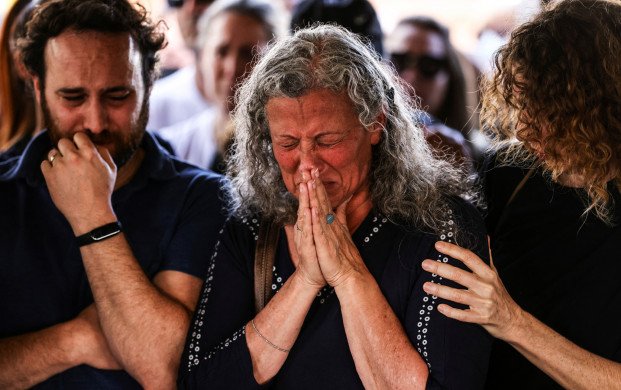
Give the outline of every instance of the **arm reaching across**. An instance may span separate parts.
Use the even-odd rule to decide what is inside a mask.
[[[530,361],[565,388],[574,389],[589,389],[596,388],[621,389],[621,364],[602,358],[579,347],[519,307],[506,290],[492,261],[491,268],[485,264],[474,254],[470,251],[451,244],[439,242],[435,245],[439,251],[463,262],[473,272],[468,272],[450,265],[428,260],[423,261],[423,269],[463,285],[467,289],[457,289],[432,283],[425,283],[424,290],[439,297],[469,306],[468,310],[460,310],[445,304],[438,305],[438,310],[447,316],[461,321],[480,324],[493,336],[510,344]]]

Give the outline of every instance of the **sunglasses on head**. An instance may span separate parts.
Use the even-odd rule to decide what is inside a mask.
[[[426,55],[418,56],[407,53],[392,53],[390,56],[390,60],[394,65],[396,69],[399,73],[407,69],[417,69],[423,77],[430,79],[434,78],[439,72],[448,69],[448,62],[446,58],[439,58]]]

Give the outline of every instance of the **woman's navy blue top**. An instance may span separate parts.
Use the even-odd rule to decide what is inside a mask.
[[[446,220],[443,231],[439,235],[425,234],[407,226],[394,223],[384,216],[372,211],[353,235],[353,240],[367,266],[406,332],[409,339],[428,365],[430,373],[426,388],[473,389],[482,388],[486,377],[491,339],[480,326],[460,322],[446,317],[437,311],[437,306],[442,300],[423,291],[422,286],[425,281],[454,285],[440,277],[422,270],[421,263],[426,258],[464,267],[461,263],[436,251],[433,244],[439,240],[455,242],[455,226],[461,226],[460,244],[470,244],[478,255],[488,260],[487,241],[483,222],[477,211],[466,202],[455,200]],[[254,379],[251,358],[247,347],[244,327],[254,316],[254,254],[260,221],[259,217],[240,220],[230,219],[222,231],[208,270],[208,274],[190,328],[180,367],[178,383],[180,388],[238,389],[261,388]],[[348,344],[338,297],[328,285],[319,292],[308,313],[299,335],[279,373],[264,387],[274,389],[363,389]],[[272,289],[276,293],[295,270],[288,250],[286,235],[282,229],[278,243],[273,274]]]

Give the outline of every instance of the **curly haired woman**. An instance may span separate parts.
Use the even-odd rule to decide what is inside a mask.
[[[440,251],[462,260],[472,273],[432,261],[422,263],[426,270],[456,281],[468,289],[463,290],[427,283],[424,291],[470,306],[468,310],[459,310],[442,304],[437,309],[451,318],[480,324],[499,340],[493,349],[486,387],[496,389],[621,388],[621,285],[618,281],[621,274],[621,194],[621,2],[605,0],[566,0],[557,3],[514,31],[510,42],[496,54],[496,73],[486,85],[482,115],[483,125],[496,135],[497,153],[486,169],[484,187],[488,205],[487,225],[490,235],[494,262],[491,269],[470,252],[452,245],[441,245]]]

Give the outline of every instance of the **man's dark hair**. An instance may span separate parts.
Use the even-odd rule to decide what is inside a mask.
[[[156,78],[157,51],[163,48],[165,40],[164,34],[158,30],[158,25],[154,25],[149,17],[145,8],[139,4],[133,4],[126,0],[60,0],[44,3],[35,9],[32,19],[28,22],[26,36],[19,41],[21,59],[30,72],[37,76],[44,87],[45,71],[44,50],[48,40],[58,36],[68,29],[79,31],[95,31],[105,33],[129,33],[137,45],[141,54],[143,79],[147,90],[151,87]]]

